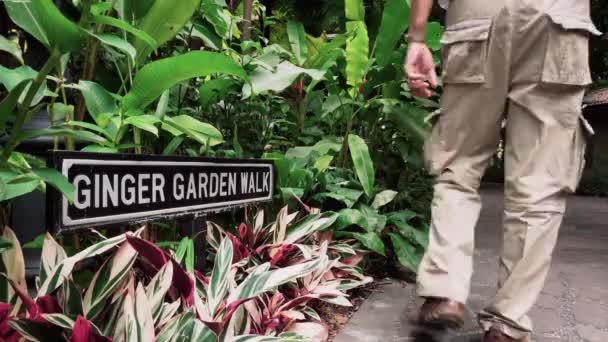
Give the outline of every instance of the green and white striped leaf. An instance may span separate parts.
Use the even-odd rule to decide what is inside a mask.
[[[63,248],[59,245],[49,233],[46,233],[43,245],[42,250],[39,279],[42,284],[46,279],[48,274],[50,274],[57,266],[60,263],[67,257],[65,252]]]
[[[257,234],[263,229],[265,215],[263,210],[261,210],[256,214],[255,218],[254,229],[254,234],[258,235]]]
[[[114,291],[131,268],[138,254],[129,243],[124,243],[118,250],[113,257],[104,263],[101,268],[94,277],[85,295],[83,305],[84,312],[87,319],[92,320],[104,309],[106,300]]]
[[[208,304],[210,313],[214,317],[224,298],[229,289],[230,277],[230,269],[233,257],[233,248],[231,240],[228,238],[224,238],[215,258],[214,267],[211,275],[208,294]]]
[[[217,339],[217,337],[213,331],[201,321],[193,318],[193,329],[191,337],[188,341],[197,342],[215,342]]]
[[[14,232],[9,227],[5,227],[1,237],[5,240],[12,244],[13,247],[9,250],[1,253],[2,265],[1,269],[5,274],[9,278],[0,277],[0,287],[2,290],[2,296],[6,298],[0,299],[9,302],[14,301],[13,310],[13,314],[21,307],[21,300],[17,297],[13,288],[9,284],[8,280],[9,279],[23,291],[27,293],[27,286],[25,278],[25,262],[21,246]]]
[[[155,322],[159,321],[162,311],[162,307],[165,296],[171,286],[173,274],[173,264],[169,262],[163,266],[151,280],[146,289],[147,298],[151,308]]]
[[[19,332],[27,341],[42,342],[59,341],[63,340],[60,335],[56,330],[50,329],[43,323],[28,319],[21,319],[17,320],[12,320],[8,321],[9,326]]]
[[[296,334],[288,332],[289,333],[283,333],[277,337],[278,336],[268,336],[250,335],[246,335],[235,337],[234,342],[314,342],[309,338],[303,337]]]
[[[42,317],[48,322],[57,326],[67,329],[72,329],[75,323],[75,321],[71,318],[63,314],[42,314]]]
[[[62,286],[63,296],[63,307],[65,315],[66,314],[78,316],[83,314],[83,307],[82,296],[75,283],[72,279],[68,279]]]
[[[164,328],[157,337],[156,340],[158,342],[167,342],[182,341],[186,341],[188,336],[184,335],[183,337],[181,334],[190,327],[190,331],[193,324],[195,317],[193,312],[189,311],[181,314],[173,318]]]
[[[67,329],[73,329],[75,322],[72,318],[66,315],[62,314],[42,314],[42,317],[48,322],[57,326]],[[94,333],[97,335],[103,336],[102,332],[96,325],[91,322],[89,322]]]
[[[327,256],[323,255],[318,259],[307,262],[271,271],[269,271],[270,267],[269,263],[263,264],[253,269],[249,275],[243,281],[229,296],[227,302],[232,303],[241,300],[252,298],[286,283],[305,276],[315,271],[321,265],[326,262]]]
[[[135,293],[130,292],[126,294],[123,311],[126,319],[125,340],[129,342],[143,342],[154,341],[155,334],[154,331],[154,322],[152,318],[152,314],[150,308],[143,286],[139,283],[135,292]]]
[[[314,232],[321,231],[331,226],[337,219],[339,215],[337,213],[329,212],[325,212],[327,213],[310,215],[299,222],[289,230],[285,239],[285,243],[295,243],[301,239],[305,237],[311,236]]]
[[[40,296],[49,294],[57,289],[71,273],[76,263],[88,258],[102,254],[115,247],[125,241],[126,237],[125,234],[121,234],[121,235],[108,239],[102,241],[85,249],[82,251],[72,256],[65,259],[55,267],[52,272],[48,275],[46,280],[42,284],[38,294]]]
[[[274,244],[280,243],[284,241],[286,235],[287,227],[293,220],[297,214],[297,212],[291,215],[288,214],[288,206],[286,206],[281,209],[277,215],[277,219],[273,230],[274,232]]]
[[[155,321],[155,325],[161,327],[171,320],[175,315],[180,307],[181,303],[181,299],[179,299],[172,303],[163,303],[159,312],[158,317]]]

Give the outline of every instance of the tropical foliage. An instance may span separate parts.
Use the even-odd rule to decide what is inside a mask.
[[[0,152],[0,226],[7,225],[13,199],[52,186],[72,200],[75,188],[27,147],[36,139],[50,139],[49,148],[109,153],[135,153],[234,158],[262,158],[273,160],[278,171],[276,197],[253,217],[241,210],[217,217],[223,224],[208,224],[206,238],[212,253],[205,255],[214,267],[204,271],[194,268],[196,236],[183,236],[173,220],[149,223],[144,230],[120,234],[104,229],[71,237],[44,235],[26,245],[30,248],[42,248],[42,263],[33,298],[27,292],[20,244],[7,226],[4,230],[3,252],[5,284],[0,287],[3,338],[39,340],[142,340],[181,341],[183,336],[196,336],[195,340],[276,341],[323,340],[327,330],[310,304],[319,300],[338,305],[349,305],[348,292],[371,281],[360,267],[369,256],[395,262],[414,272],[426,245],[431,181],[422,168],[421,150],[429,125],[428,116],[439,106],[435,100],[414,99],[402,77],[401,63],[408,45],[402,37],[408,26],[409,5],[405,0],[368,1],[356,0],[335,1],[315,0],[316,6],[303,6],[300,1],[150,0],[141,1],[53,0],[30,1],[4,0],[0,7],[0,138],[3,142]],[[441,25],[433,21],[428,30],[428,44],[439,57]],[[39,128],[40,117],[49,123]]]

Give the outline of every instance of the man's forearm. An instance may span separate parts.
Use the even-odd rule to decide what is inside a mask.
[[[410,41],[424,42],[426,35],[426,27],[430,14],[433,4],[433,0],[411,0],[411,16],[409,32],[408,36],[409,36]]]

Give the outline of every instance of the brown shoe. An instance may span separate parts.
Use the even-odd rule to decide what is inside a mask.
[[[464,324],[464,317],[465,305],[461,303],[444,298],[428,298],[422,306],[419,312],[419,323],[423,325],[430,326],[436,328],[443,328],[456,329],[461,328]]]
[[[483,342],[527,342],[529,341],[527,337],[525,337],[521,339],[516,339],[509,336],[501,332],[497,329],[491,329],[485,333],[483,340]]]

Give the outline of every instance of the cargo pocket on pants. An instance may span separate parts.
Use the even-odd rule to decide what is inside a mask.
[[[589,34],[601,34],[595,27],[590,18],[586,17],[580,17],[572,14],[550,13],[549,18],[551,22],[549,29],[547,47],[546,45],[544,64],[541,78],[542,82],[547,83],[582,86],[587,86],[592,82],[589,63]]]
[[[570,170],[567,181],[566,192],[573,193],[575,192],[582,177],[586,163],[586,151],[588,143],[594,136],[594,132],[588,121],[581,115],[579,118],[579,122],[574,135],[571,154],[571,159]]]
[[[443,66],[442,77],[444,83],[485,83],[487,51],[489,35],[492,22],[492,18],[483,18],[481,19],[467,20],[447,27],[444,33],[441,41],[443,45]]]

